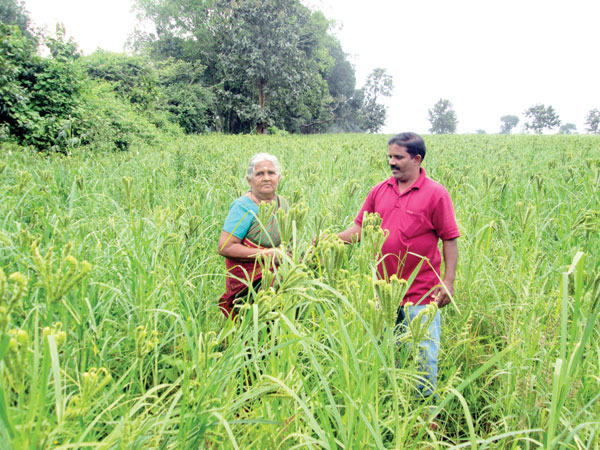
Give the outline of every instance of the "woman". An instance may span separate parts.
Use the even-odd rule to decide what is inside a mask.
[[[275,209],[284,208],[287,212],[288,206],[287,201],[276,193],[280,177],[279,163],[276,157],[267,153],[260,153],[253,156],[250,160],[247,172],[247,179],[250,189],[246,194],[235,200],[231,206],[220,236],[218,247],[219,254],[225,257],[227,271],[226,284],[226,291],[221,298],[219,305],[226,317],[235,316],[234,306],[238,300],[247,296],[250,283],[256,288],[259,284],[262,277],[260,261],[278,257],[280,253],[278,247],[281,241],[276,219],[273,215],[262,225],[257,218],[259,207],[262,202],[270,203],[276,202]]]

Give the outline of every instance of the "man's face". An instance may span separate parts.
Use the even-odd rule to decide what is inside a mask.
[[[393,177],[399,182],[403,182],[412,181],[418,177],[421,159],[421,155],[417,155],[413,157],[406,151],[406,147],[397,145],[395,143],[389,146],[388,154],[389,164]]]

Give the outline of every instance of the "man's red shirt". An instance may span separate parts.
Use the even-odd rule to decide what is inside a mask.
[[[441,256],[438,246],[438,240],[450,240],[460,236],[456,222],[451,198],[445,187],[427,177],[424,169],[420,168],[419,178],[406,191],[400,194],[396,179],[393,177],[376,185],[369,193],[355,221],[361,227],[364,213],[379,213],[382,219],[382,228],[389,230],[389,235],[382,248],[384,259],[378,267],[379,275],[385,279],[396,273],[399,278],[408,279],[423,257],[427,258],[430,262],[424,261],[415,279],[404,298],[403,304],[409,301],[421,304],[428,304],[433,300],[430,290],[440,283],[438,276],[441,264]]]

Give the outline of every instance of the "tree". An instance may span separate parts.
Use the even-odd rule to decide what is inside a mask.
[[[387,117],[387,108],[383,105],[377,102],[379,98],[392,96],[393,88],[393,78],[382,68],[376,68],[368,75],[364,88],[364,103],[362,108],[363,126],[368,132],[375,133],[384,125]]]
[[[334,66],[334,59],[329,55],[327,33],[329,23],[321,13],[312,13],[297,0],[226,0],[219,2],[205,0],[137,0],[136,5],[142,17],[155,23],[156,35],[139,33],[137,39],[138,48],[150,48],[150,55],[196,63],[205,68],[201,82],[212,90],[215,97],[213,116],[226,132],[246,132],[254,129],[260,134],[270,125],[285,126],[300,131],[312,132],[332,120],[335,103],[324,80]]]
[[[171,58],[204,68],[197,83],[210,91],[215,100],[209,112],[216,127],[227,132],[247,132],[253,129],[260,132],[271,125],[294,132],[313,133],[335,128],[343,130],[360,128],[359,110],[362,106],[360,90],[355,90],[354,70],[337,39],[328,33],[331,23],[318,11],[312,13],[297,0],[224,0],[220,2],[209,0],[135,0],[141,21],[154,23],[155,32],[137,31],[132,47],[158,60]]]
[[[218,66],[224,77],[224,81],[231,91],[246,95],[230,97],[235,111],[241,119],[255,124],[257,133],[261,134],[273,119],[268,106],[271,97],[280,97],[284,95],[290,99],[299,98],[307,86],[307,80],[310,74],[307,68],[308,53],[312,51],[314,43],[303,34],[311,12],[296,0],[269,0],[253,1],[247,0],[236,3],[221,11],[214,20],[216,41],[220,47],[217,56]]]
[[[552,106],[545,107],[543,104],[536,104],[525,111],[524,114],[530,120],[525,123],[525,129],[532,129],[536,134],[541,134],[545,128],[551,130],[560,126],[561,122],[559,117]]]
[[[24,36],[17,26],[0,23],[0,64],[3,81],[0,85],[0,126],[17,142],[24,145],[33,145],[39,149],[62,151],[69,145],[66,141],[77,137],[78,130],[72,128],[81,102],[81,92],[83,85],[83,76],[74,62],[78,56],[76,43],[65,38],[64,27],[57,25],[57,38],[46,37],[45,43],[50,53],[49,57],[44,58],[37,54],[36,41]]]
[[[20,30],[22,35],[28,39],[34,41],[37,45],[37,33],[32,24],[23,0],[0,0],[0,22],[7,25],[16,25]]]
[[[202,85],[200,81],[204,68],[197,63],[181,61],[175,61],[171,59],[157,63],[158,81],[157,111],[167,111],[173,122],[178,124],[188,133],[201,133],[209,129],[212,119],[209,111],[214,105],[214,99],[212,93]]]
[[[451,134],[456,132],[458,121],[452,103],[446,99],[441,99],[434,105],[433,109],[428,109],[429,117],[428,119],[431,124],[430,132],[436,134]]]
[[[341,65],[346,58],[337,39],[327,33],[330,23],[321,12],[312,13],[302,30],[302,40],[309,44],[310,50],[306,54],[306,66],[304,82],[304,87],[298,95],[289,94],[286,89],[279,90],[278,94],[271,97],[269,108],[276,127],[290,132],[315,133],[321,132],[329,128],[336,118],[336,110],[340,103],[345,102],[345,92],[353,92],[355,82],[353,72],[351,79],[347,78],[348,73],[341,69],[334,77],[330,87],[328,83],[329,78],[333,71]]]
[[[356,89],[356,79],[354,69],[337,38],[328,35],[326,47],[329,55],[333,61],[331,68],[327,71],[326,80],[330,95],[333,102],[332,106],[333,120],[322,130],[333,132],[337,131],[346,132],[350,132],[363,131],[360,116],[360,111],[364,102],[364,91]]]
[[[596,109],[591,109],[586,117],[586,122],[587,127],[586,132],[594,134],[600,134],[600,110]]]
[[[515,115],[505,115],[500,118],[502,124],[500,132],[502,134],[510,134],[512,129],[519,123],[519,118]]]
[[[484,135],[488,133],[483,129],[478,129],[474,132],[476,132],[476,134],[479,134]]]
[[[153,108],[157,95],[157,75],[149,60],[141,56],[132,56],[120,53],[115,53],[102,50],[98,50],[93,53],[80,59],[79,64],[91,78],[103,80],[109,82],[120,97],[128,101],[144,112]]]
[[[558,132],[560,134],[577,134],[577,128],[575,124],[571,123],[568,123],[561,125]]]

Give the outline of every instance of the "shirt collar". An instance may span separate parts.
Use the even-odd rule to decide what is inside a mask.
[[[420,167],[420,171],[419,176],[417,179],[405,193],[410,191],[414,189],[418,189],[422,187],[422,186],[425,181],[426,176],[426,172],[424,168]],[[393,176],[387,180],[387,184],[393,186],[397,190],[398,188],[396,180]]]

